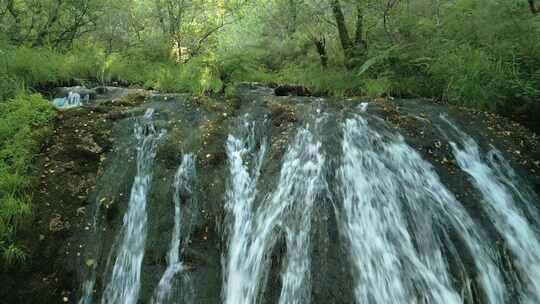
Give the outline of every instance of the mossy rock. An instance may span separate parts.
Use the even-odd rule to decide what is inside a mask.
[[[177,128],[173,128],[166,136],[165,140],[159,145],[156,157],[156,161],[160,161],[165,163],[166,167],[170,168],[174,168],[178,165],[178,161],[182,158],[183,150],[184,136],[183,131]]]
[[[277,127],[287,123],[293,123],[298,121],[296,114],[293,106],[287,104],[279,103],[271,100],[268,104],[269,109],[270,109],[272,124]]]

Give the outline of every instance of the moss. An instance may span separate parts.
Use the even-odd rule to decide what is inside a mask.
[[[229,104],[226,103],[221,100],[218,100],[214,98],[207,96],[194,96],[191,100],[195,105],[201,108],[211,112],[217,112],[226,113],[230,111]]]
[[[228,116],[219,116],[213,120],[209,120],[202,124],[199,129],[201,136],[201,144],[197,154],[197,158],[203,167],[216,165],[225,161],[227,157],[223,148],[224,146],[224,141],[227,135],[228,130],[227,123]]]
[[[179,128],[173,128],[166,136],[166,138],[158,147],[156,158],[159,161],[165,162],[167,168],[174,168],[178,165],[178,161],[182,158],[182,151],[184,135]]]
[[[146,91],[143,92],[133,93],[126,96],[113,101],[113,102],[116,106],[131,107],[137,105],[138,105],[144,102],[150,97],[150,93]]]

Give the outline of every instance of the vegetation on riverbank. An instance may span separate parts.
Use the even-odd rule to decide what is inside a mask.
[[[24,94],[0,103],[0,201],[1,205],[0,212],[0,254],[4,262],[9,265],[25,261],[27,257],[26,251],[17,244],[17,231],[21,225],[29,224],[32,212],[31,202],[32,198],[30,194],[35,181],[33,164],[34,156],[39,148],[42,140],[48,136],[49,129],[48,125],[55,112],[47,101],[38,95],[28,95]]]

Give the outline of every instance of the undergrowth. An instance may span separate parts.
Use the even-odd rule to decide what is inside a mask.
[[[39,95],[20,94],[13,98],[0,103],[0,245],[0,254],[5,264],[10,265],[25,262],[27,258],[27,252],[17,242],[17,231],[21,226],[30,224],[32,212],[31,193],[35,175],[33,164],[34,157],[38,151],[42,140],[48,136],[50,131],[49,123],[55,112],[51,105]]]

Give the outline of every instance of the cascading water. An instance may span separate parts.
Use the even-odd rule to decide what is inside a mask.
[[[257,184],[267,147],[265,138],[260,145],[259,151],[256,151],[255,130],[255,125],[245,120],[242,125],[239,138],[229,134],[226,146],[230,169],[230,187],[227,192],[227,202],[225,207],[231,218],[230,238],[226,265],[224,298],[226,303],[230,304],[237,303],[249,303],[255,301],[258,284],[254,279],[259,275],[249,268],[254,267],[260,267],[260,262],[256,265],[247,265],[247,258],[252,242],[254,221],[253,214],[253,204],[256,196]],[[255,163],[251,171],[244,161],[251,157]]]
[[[457,163],[462,170],[469,174],[475,187],[480,191],[484,199],[482,206],[491,221],[505,242],[513,257],[513,262],[518,270],[523,289],[520,294],[523,303],[540,303],[540,242],[533,228],[526,217],[523,208],[529,213],[536,214],[532,207],[536,203],[534,198],[529,196],[527,192],[521,190],[513,170],[506,161],[500,152],[493,148],[487,155],[487,159],[482,157],[478,144],[468,135],[462,131],[445,117],[441,118],[450,126],[461,139],[460,143],[450,140]]]
[[[451,283],[448,266],[442,254],[440,233],[436,230],[448,225],[458,231],[474,257],[479,274],[479,283],[483,288],[489,303],[504,303],[504,286],[501,276],[490,257],[489,244],[484,241],[480,230],[438,178],[431,168],[413,149],[406,145],[401,137],[389,138],[369,127],[365,118],[357,116],[344,123],[343,164],[337,171],[341,181],[341,194],[343,198],[343,232],[349,244],[356,282],[355,294],[357,303],[462,303],[463,299]]]
[[[124,217],[120,242],[117,249],[116,258],[110,279],[104,291],[102,303],[117,304],[115,303],[134,304],[138,302],[141,280],[141,267],[145,249],[147,216],[146,211],[147,197],[152,177],[152,167],[156,152],[157,145],[164,133],[156,130],[153,123],[154,109],[148,109],[142,123],[137,123],[135,127],[135,135],[137,139],[137,171],[131,191],[128,209]]]
[[[137,172],[133,185],[129,173],[132,167],[119,161],[131,147],[131,140],[125,139],[127,119],[115,131],[115,150],[95,194],[99,213],[100,199],[121,197],[132,187],[124,222],[119,231],[93,224],[103,237],[95,237],[97,251],[84,240],[88,268],[81,271],[84,276],[82,304],[92,304],[95,290],[103,289],[101,303],[183,303],[254,304],[259,303],[300,304],[318,303],[427,304],[468,304],[539,303],[540,243],[535,225],[537,196],[525,189],[516,173],[496,149],[483,154],[477,143],[453,125],[442,132],[458,139],[451,143],[461,170],[439,165],[438,153],[425,155],[434,161],[432,165],[386,122],[376,115],[381,110],[377,102],[337,106],[323,99],[312,99],[310,105],[301,98],[253,102],[239,128],[226,138],[225,147],[228,165],[223,164],[222,143],[216,125],[234,114],[220,113],[217,123],[201,109],[182,103],[180,107],[170,101],[162,105],[156,97],[147,101],[160,110],[163,126],[177,133],[181,139],[164,143],[155,155],[161,135],[153,126],[151,109],[135,127],[137,142]],[[458,195],[463,204],[449,191],[461,186],[467,173],[483,198]],[[203,168],[195,180],[195,156],[186,154],[177,169],[176,155],[186,148],[205,154],[199,165]],[[111,209],[98,216],[104,223],[115,223],[116,209]],[[116,238],[105,265],[101,243]],[[433,138],[440,140],[441,134],[434,132],[421,138],[420,147]],[[150,207],[146,213],[150,182],[156,186]],[[129,177],[111,189],[104,185],[123,176]],[[411,115],[426,123],[431,121],[413,110]],[[324,108],[326,114],[312,115],[309,109]],[[174,188],[173,211],[169,208],[170,188]],[[216,244],[214,233],[222,233],[222,244]],[[286,149],[282,145],[289,134],[293,134]],[[201,218],[192,216],[192,206],[200,212]],[[162,257],[166,257],[166,269],[161,273]],[[170,213],[174,213],[174,225],[169,225]],[[270,115],[258,119],[259,110]],[[407,132],[413,144],[418,139]],[[174,183],[168,184],[174,171]],[[149,246],[144,264],[145,246]],[[152,179],[152,172],[161,172]]]
[[[79,107],[83,105],[83,101],[87,103],[89,99],[89,95],[85,95],[83,99],[79,93],[73,92],[69,92],[67,97],[61,98],[57,98],[53,100],[53,105],[58,108],[61,109],[67,109],[77,107]]]
[[[183,271],[184,266],[180,258],[180,246],[182,238],[186,238],[182,234],[182,198],[189,198],[193,197],[193,186],[196,174],[195,167],[195,158],[192,154],[188,154],[183,157],[182,162],[177,171],[175,178],[174,208],[175,212],[174,219],[174,225],[171,242],[170,249],[168,253],[168,265],[158,285],[154,296],[153,303],[158,304],[168,303],[172,301],[172,291],[175,276]]]
[[[413,284],[410,279],[416,276],[424,282],[418,287],[428,303],[460,303],[462,299],[450,288],[448,276],[445,272],[445,265],[438,265],[440,276],[419,259],[419,255],[414,248],[412,237],[408,231],[400,200],[400,185],[394,174],[386,165],[379,156],[383,143],[380,134],[368,128],[365,120],[359,117],[355,119],[348,119],[344,126],[343,152],[344,156],[343,163],[339,173],[342,181],[342,192],[344,204],[345,233],[350,243],[351,255],[357,271],[358,280],[355,292],[357,303],[410,303],[417,302]],[[416,274],[409,274],[408,264],[414,267]],[[432,248],[439,251],[438,243]]]
[[[309,270],[309,240],[311,213],[316,196],[321,185],[321,173],[324,162],[324,158],[319,151],[321,143],[317,141],[308,129],[301,128],[285,154],[276,191],[268,197],[254,210],[254,204],[258,176],[266,148],[265,141],[261,146],[253,172],[250,176],[244,157],[246,153],[252,153],[254,145],[249,138],[240,139],[230,136],[227,145],[231,175],[231,188],[228,193],[227,211],[233,216],[232,231],[227,258],[225,285],[225,303],[255,303],[260,295],[260,287],[266,280],[267,270],[267,253],[276,241],[275,228],[279,226],[285,227],[287,247],[286,265],[282,273],[283,286],[280,297],[280,303],[310,303]],[[286,217],[285,211],[291,211],[289,220]]]
[[[320,152],[321,142],[315,140],[314,136],[306,129],[301,129],[297,136],[295,144],[298,149],[296,153],[291,153],[289,161],[301,164],[294,170],[281,175],[284,177],[280,182],[277,195],[274,200],[290,201],[289,217],[285,222],[287,252],[285,261],[286,265],[282,273],[282,286],[279,304],[287,304],[310,303],[311,294],[310,283],[310,249],[311,215],[317,195],[321,193],[325,184],[322,174],[325,158]],[[284,166],[289,164],[285,161]]]

